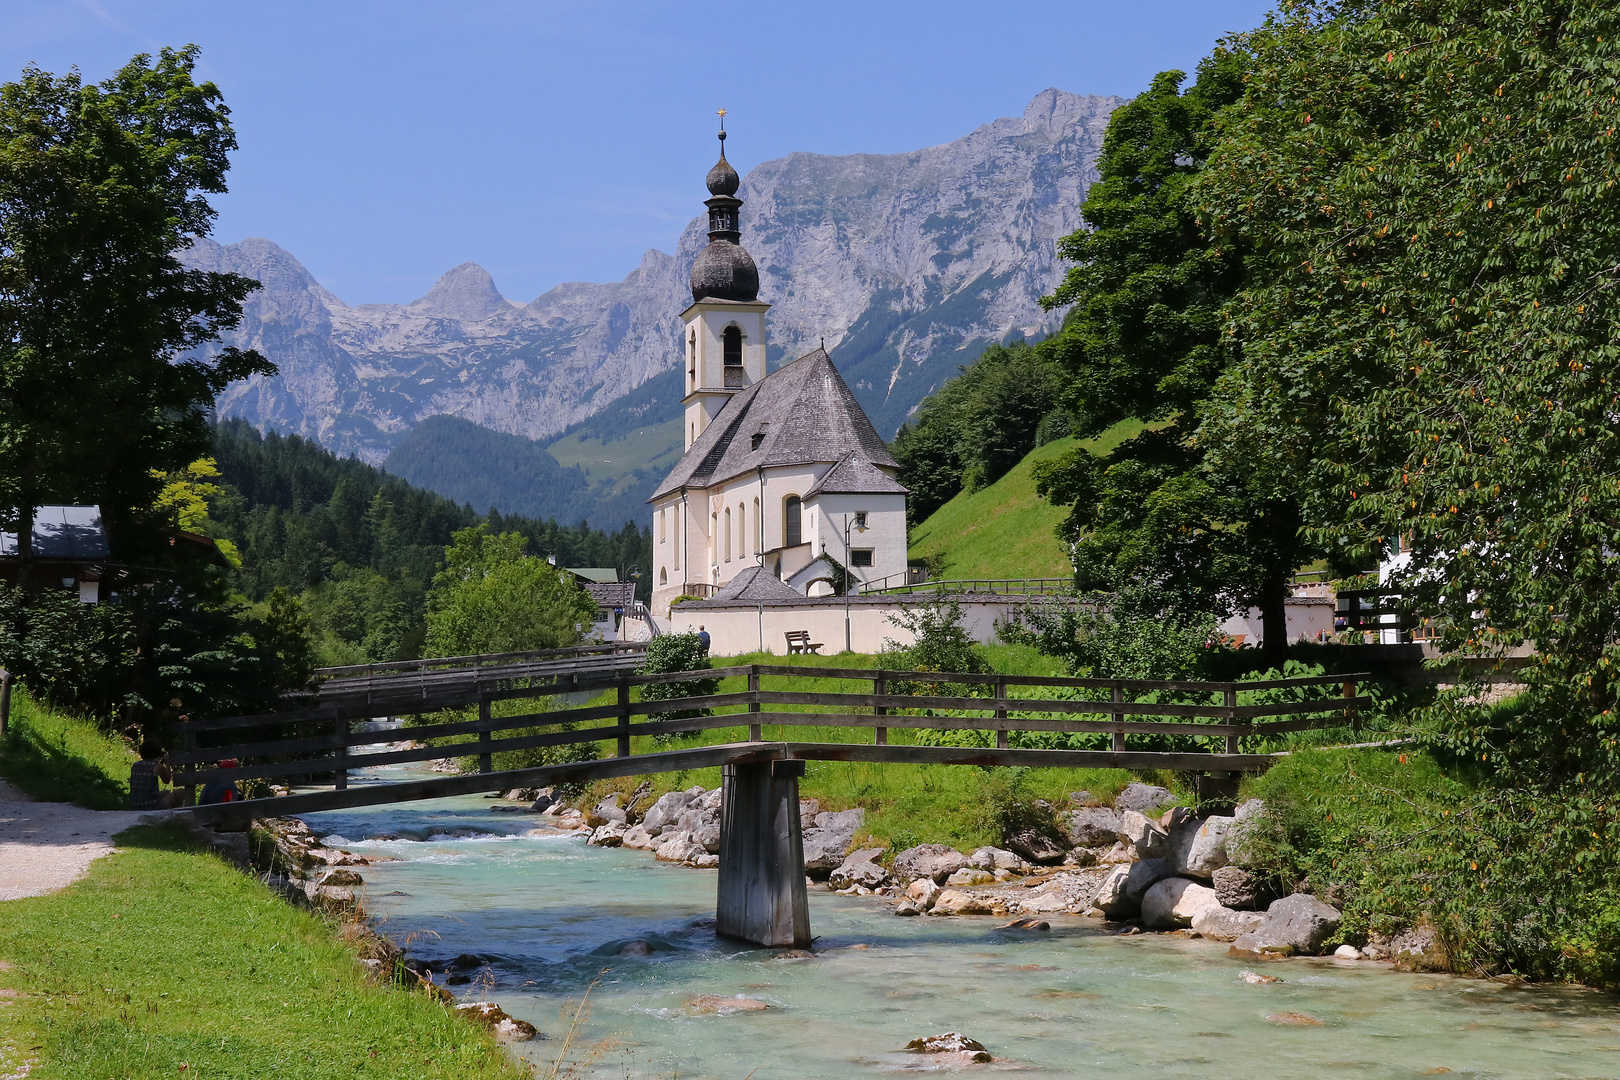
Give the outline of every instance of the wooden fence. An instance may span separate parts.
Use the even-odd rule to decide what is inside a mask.
[[[610,741],[618,758],[630,758],[632,737],[746,727],[748,743],[762,743],[764,726],[832,727],[871,732],[874,761],[934,761],[936,747],[889,746],[891,730],[942,729],[993,732],[997,749],[1007,750],[1011,732],[1107,733],[1115,756],[1126,753],[1130,735],[1179,735],[1221,739],[1222,750],[1207,754],[1132,752],[1130,767],[1186,768],[1188,760],[1207,760],[1209,769],[1256,768],[1251,755],[1239,755],[1239,739],[1350,724],[1373,699],[1356,694],[1365,673],[1249,682],[1203,682],[1088,679],[753,664],[674,674],[573,673],[538,686],[489,687],[479,693],[476,718],[385,730],[353,730],[352,721],[370,714],[336,710],[240,717],[178,724],[186,748],[170,756],[180,786],[252,779],[326,779],[341,791],[352,769],[446,758],[477,758],[479,773],[491,773],[494,753]],[[734,677],[745,678],[747,689],[653,701],[636,701],[635,687]],[[581,693],[611,696],[607,703],[495,717],[493,704]],[[1272,690],[1312,691],[1335,686],[1338,695],[1258,704],[1238,705],[1241,693]],[[828,678],[870,682],[870,694],[793,689],[796,681]],[[451,737],[463,742],[354,754],[355,747]],[[860,743],[825,744],[826,757],[858,758]],[[685,710],[736,710],[673,720],[636,719]],[[1062,765],[1075,751],[1021,751],[1020,761],[1037,762],[1043,752]],[[1137,700],[1145,695],[1196,698],[1190,701]],[[1026,697],[1032,687],[1065,696]],[[495,737],[501,733],[542,727],[557,729]],[[234,769],[212,765],[226,758],[241,759]],[[761,685],[765,678],[786,681],[786,687]],[[966,692],[940,693],[941,688],[965,688]]]

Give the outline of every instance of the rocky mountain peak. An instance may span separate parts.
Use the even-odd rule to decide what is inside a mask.
[[[419,313],[467,322],[482,322],[496,315],[511,311],[514,306],[501,295],[487,270],[475,263],[465,262],[453,268],[440,277],[424,296],[409,305],[410,309]]]

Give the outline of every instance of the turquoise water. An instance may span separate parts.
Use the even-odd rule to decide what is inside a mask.
[[[770,1079],[871,1076],[928,1066],[928,1057],[898,1052],[912,1038],[956,1029],[985,1044],[998,1062],[968,1071],[1013,1071],[1052,1077],[1254,1078],[1452,1076],[1502,1078],[1620,1077],[1620,1002],[1608,995],[1573,988],[1526,989],[1442,976],[1400,974],[1370,963],[1297,960],[1263,966],[1282,983],[1246,984],[1223,944],[1155,935],[1115,938],[1084,917],[1054,917],[1050,933],[1002,932],[993,918],[896,918],[878,901],[812,892],[810,921],[819,938],[813,958],[788,958],[715,938],[712,922],[716,873],[658,863],[644,851],[587,848],[581,836],[534,831],[541,818],[490,812],[488,800],[470,797],[308,816],[318,835],[342,835],[351,851],[393,858],[367,870],[367,906],[386,932],[428,961],[473,953],[487,961],[475,985],[454,987],[466,1000],[491,999],[552,1037],[516,1048],[532,1060],[549,1064],[561,1050],[559,1010],[591,987],[591,1010],[573,1049],[598,1053],[581,1076]],[[765,1010],[693,1015],[687,1004],[695,995],[743,995],[771,1006]],[[1305,1014],[1319,1026],[1266,1019],[1285,1013]],[[389,832],[412,838],[366,841]]]

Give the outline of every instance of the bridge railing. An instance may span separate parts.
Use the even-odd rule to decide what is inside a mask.
[[[170,756],[180,787],[246,779],[325,780],[342,790],[352,769],[445,759],[477,759],[477,772],[490,774],[495,753],[587,743],[612,743],[617,758],[631,757],[634,738],[746,727],[749,743],[763,742],[766,726],[837,728],[870,735],[871,744],[888,747],[891,731],[970,730],[993,733],[996,749],[1007,750],[1012,732],[1106,733],[1113,753],[1125,754],[1132,735],[1177,735],[1220,740],[1209,767],[1221,769],[1220,758],[1239,754],[1239,739],[1334,726],[1355,726],[1359,712],[1374,700],[1356,693],[1366,674],[1229,682],[1102,679],[754,664],[679,673],[573,672],[536,685],[494,685],[478,694],[476,718],[454,716],[405,728],[354,730],[352,721],[385,714],[353,702],[300,711],[191,722],[179,725],[186,747]],[[636,689],[658,684],[742,678],[747,688],[658,700],[637,700]],[[542,708],[497,716],[496,704],[581,694],[608,699],[571,708]],[[812,678],[870,682],[870,694],[801,688]],[[1267,691],[1291,692],[1300,699],[1239,703],[1240,696]],[[711,714],[653,721],[650,715],[701,710]],[[356,748],[381,744],[385,749],[361,754]],[[462,740],[421,747],[418,740]],[[234,768],[217,767],[226,758],[239,759]],[[1335,689],[1338,694],[1306,696]]]

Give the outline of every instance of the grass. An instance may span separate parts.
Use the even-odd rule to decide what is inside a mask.
[[[485,1034],[427,997],[366,981],[354,955],[322,917],[290,907],[264,887],[170,829],[136,828],[119,835],[122,850],[95,863],[87,877],[57,895],[0,903],[0,1022],[0,1076],[13,1075],[31,1058],[39,1059],[30,1080],[167,1076],[213,1078],[457,1078],[512,1080],[529,1075]]]
[[[15,686],[12,693],[8,736],[0,742],[0,774],[32,797],[45,801],[72,802],[90,809],[127,809],[129,767],[138,757],[122,738],[102,730],[95,722],[54,711],[33,699],[22,686]]]
[[[1093,440],[1061,439],[1037,448],[998,481],[974,493],[961,492],[911,531],[908,556],[917,559],[936,554],[943,556],[944,568],[936,577],[948,579],[1068,578],[1074,573],[1055,530],[1067,516],[1067,508],[1056,506],[1037,495],[1032,469],[1035,463],[1054,460],[1082,445],[1099,455],[1138,433],[1143,425],[1136,421],[1124,421]]]
[[[641,428],[623,438],[605,442],[599,438],[571,435],[547,445],[546,450],[565,467],[577,464],[586,472],[592,483],[616,491],[622,488],[622,482],[638,470],[653,467],[668,469],[679,459],[682,451],[682,419],[676,418],[666,422]]]

